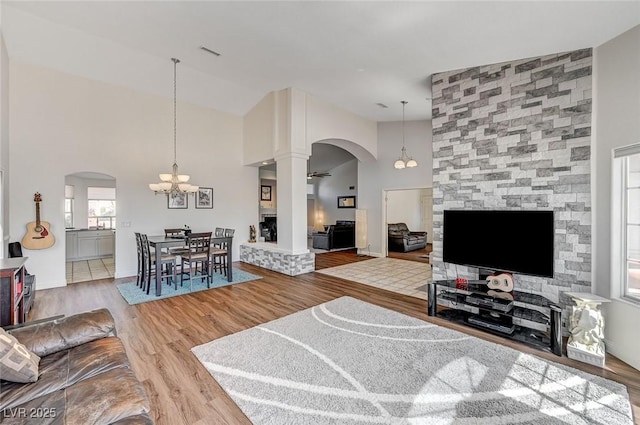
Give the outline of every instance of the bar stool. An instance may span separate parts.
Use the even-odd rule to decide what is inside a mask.
[[[151,255],[150,245],[146,234],[141,234],[140,236],[142,244],[144,284],[143,289],[149,295],[151,284],[151,277],[153,276],[157,279],[167,279],[169,284],[170,284],[169,280],[176,282],[176,289],[177,287],[177,276],[176,257],[171,254],[162,254],[161,259],[161,276],[155,276],[156,272],[155,255]],[[166,265],[165,272],[162,272],[162,265]]]
[[[190,289],[193,290],[192,283],[194,277],[200,277],[203,281],[206,277],[208,289],[210,286],[211,279],[210,266],[210,258],[211,238],[212,232],[202,232],[200,233],[191,233],[187,238],[187,242],[188,252],[181,256],[181,286],[183,285],[184,275],[188,273],[190,282]],[[199,264],[200,266],[200,276],[196,276]],[[174,287],[177,289],[177,280]],[[185,271],[187,267],[189,272]]]
[[[144,264],[143,249],[142,242],[141,233],[135,232],[136,243],[137,249],[137,269],[136,282],[138,287],[142,288],[144,283],[145,276],[144,269],[145,271]]]
[[[215,244],[211,254],[212,258],[211,262],[213,271],[219,271],[227,277],[227,263],[228,245],[227,241],[222,243]],[[229,238],[234,236],[235,229],[221,229],[221,233],[219,237],[225,237]]]

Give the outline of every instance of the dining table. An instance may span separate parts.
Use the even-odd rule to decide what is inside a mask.
[[[161,264],[162,250],[165,248],[186,246],[187,236],[171,236],[160,235],[156,236],[148,236],[149,245],[155,248],[155,258],[156,276],[161,276]],[[233,237],[215,237],[211,236],[211,245],[226,244],[227,256],[226,266],[227,264],[227,280],[231,283],[233,279],[232,274],[232,243]],[[160,296],[162,292],[162,279],[156,278],[156,296]]]

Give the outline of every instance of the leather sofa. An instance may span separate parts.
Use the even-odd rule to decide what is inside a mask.
[[[355,247],[355,222],[346,220],[338,220],[335,225],[330,225],[326,232],[315,232],[313,235],[313,248],[326,250],[351,248]]]
[[[132,371],[121,340],[117,336],[113,318],[108,310],[100,309],[55,320],[30,323],[7,331],[28,349],[40,357],[38,378],[36,382],[24,384],[0,380],[0,411],[3,415],[0,421],[3,425],[36,423],[41,424],[87,425],[92,424],[146,425],[154,423],[148,415],[149,405],[144,389]]]
[[[388,224],[388,248],[390,251],[401,252],[407,252],[419,249],[425,248],[427,244],[427,232],[411,232],[405,223],[397,223],[393,224]]]

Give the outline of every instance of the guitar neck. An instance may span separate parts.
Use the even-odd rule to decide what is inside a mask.
[[[36,202],[36,227],[39,228],[40,228],[41,225],[40,220],[40,211],[39,202]]]

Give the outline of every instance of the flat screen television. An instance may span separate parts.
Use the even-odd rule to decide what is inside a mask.
[[[553,211],[506,211],[484,210],[445,210],[443,226],[443,262],[469,266],[494,271],[501,271],[553,278],[554,271],[554,222]]]

